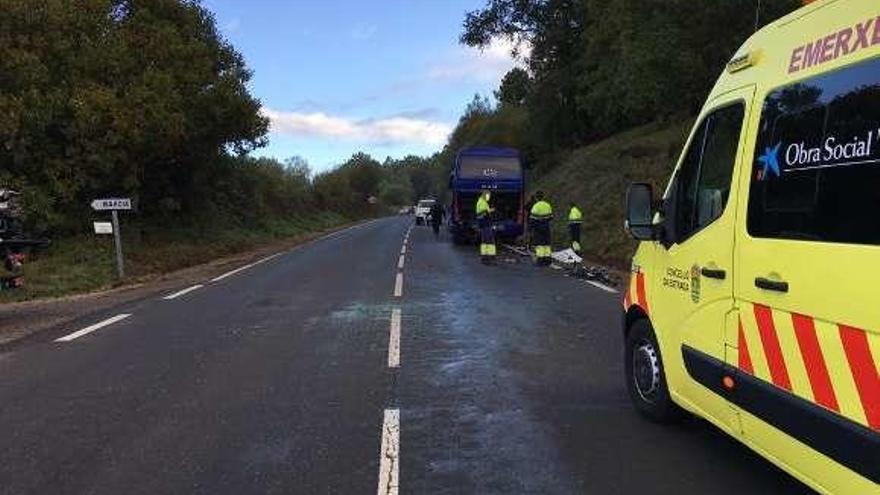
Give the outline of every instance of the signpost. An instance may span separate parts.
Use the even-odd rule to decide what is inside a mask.
[[[116,258],[118,275],[120,279],[124,279],[124,265],[118,214],[119,209],[127,211],[132,209],[130,198],[108,198],[92,200],[91,205],[92,209],[96,211],[110,211],[112,216],[112,232],[114,235],[116,254]],[[96,233],[103,233],[98,231],[99,229],[98,222],[95,222],[95,229]],[[102,226],[101,230],[106,230],[106,226]]]
[[[129,198],[108,198],[106,199],[96,199],[91,202],[91,207],[97,211],[120,210],[132,210],[131,201]]]
[[[112,234],[114,230],[112,222],[93,222],[95,234]]]

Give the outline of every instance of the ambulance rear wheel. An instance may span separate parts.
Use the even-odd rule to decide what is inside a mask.
[[[668,423],[676,421],[683,416],[683,412],[672,400],[669,394],[659,346],[650,323],[644,318],[633,323],[626,338],[625,361],[625,366],[627,389],[636,410],[649,420],[660,423]]]

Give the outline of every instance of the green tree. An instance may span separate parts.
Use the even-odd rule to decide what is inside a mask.
[[[496,99],[500,105],[519,106],[523,104],[530,91],[531,81],[527,71],[521,68],[517,67],[512,69],[503,77],[499,87],[494,93]]]
[[[413,190],[409,175],[405,171],[389,169],[386,174],[379,187],[379,197],[384,204],[392,206],[400,206],[412,204]]]
[[[695,111],[708,93],[721,68],[754,29],[755,0],[722,0],[710,2],[695,2],[688,0],[487,0],[485,7],[467,14],[460,42],[481,48],[498,37],[529,42],[533,48],[526,61],[532,78],[525,100],[531,127],[531,142],[543,153],[588,142],[632,126],[674,113]],[[796,0],[762,0],[761,5],[761,23],[769,22],[797,8],[801,3]]]
[[[364,199],[378,194],[379,190],[379,185],[382,179],[382,172],[380,163],[369,155],[363,152],[357,152],[347,161],[340,167],[340,171],[348,175],[348,180],[352,190]]]
[[[193,0],[42,0],[0,0],[0,144],[0,169],[8,171],[8,180],[34,199],[27,204],[40,206],[30,219],[46,228],[74,228],[87,213],[88,201],[99,194],[131,194],[145,214],[157,213],[171,204],[191,211],[210,191],[222,155],[249,151],[263,144],[268,122],[259,113],[260,104],[245,88],[251,75],[240,55],[221,37],[211,14]]]

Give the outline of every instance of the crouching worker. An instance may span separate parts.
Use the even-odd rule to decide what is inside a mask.
[[[537,265],[546,266],[551,264],[551,256],[552,252],[551,243],[551,222],[553,218],[553,213],[552,208],[549,202],[545,201],[543,192],[539,191],[535,194],[536,203],[531,207],[530,216],[531,238],[535,253]]]
[[[493,209],[490,205],[490,193],[487,191],[483,191],[476,203],[476,217],[480,233],[480,252],[482,264],[490,264],[494,262],[496,254],[495,234],[491,216]]]

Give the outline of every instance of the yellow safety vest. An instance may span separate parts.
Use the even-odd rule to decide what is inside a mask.
[[[481,195],[477,201],[476,206],[476,218],[480,219],[486,216],[491,212],[491,208],[488,201],[485,197]]]
[[[583,215],[580,209],[573,205],[569,212],[568,220],[570,224],[579,224],[583,222]]]
[[[542,200],[535,203],[532,208],[530,214],[530,218],[533,220],[547,220],[552,219],[553,215],[552,206],[546,201]]]

